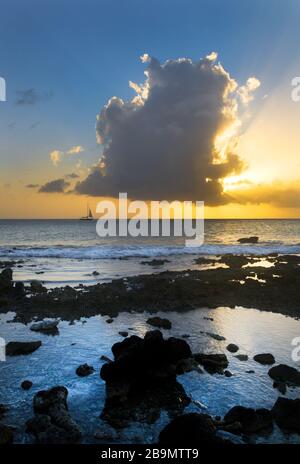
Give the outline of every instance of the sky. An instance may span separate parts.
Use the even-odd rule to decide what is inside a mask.
[[[6,102],[0,101],[0,218],[76,218],[84,214],[88,202],[94,211],[99,198],[117,196],[118,191],[126,191],[134,199],[205,200],[206,217],[227,218],[300,217],[300,134],[299,127],[300,103],[291,99],[291,80],[300,74],[300,2],[296,0],[147,0],[0,0],[0,76],[6,81]]]

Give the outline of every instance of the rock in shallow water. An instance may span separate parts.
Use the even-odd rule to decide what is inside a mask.
[[[57,320],[46,320],[48,321],[43,321],[36,323],[32,324],[30,328],[31,331],[40,332],[52,332],[57,330],[57,325],[58,327],[59,321]]]
[[[93,366],[89,366],[89,365],[85,363],[85,364],[80,365],[76,370],[76,374],[81,377],[84,377],[92,374],[95,370]]]
[[[38,392],[34,397],[33,401],[33,405],[35,416],[26,423],[28,432],[34,434],[38,443],[53,444],[61,444],[76,443],[80,441],[81,437],[81,431],[76,423],[69,414],[67,402],[68,390],[62,386],[58,386],[47,390]]]
[[[146,323],[155,327],[166,329],[171,329],[172,325],[170,321],[167,319],[162,318],[158,317],[147,318],[149,319],[146,322]]]
[[[171,409],[184,408],[190,401],[183,388],[176,380],[177,367],[180,361],[191,357],[191,351],[189,346],[184,340],[175,338],[164,339],[160,330],[146,332],[144,339],[134,335],[120,342],[113,345],[112,350],[114,357],[114,361],[103,365],[100,373],[101,377],[106,383],[106,403],[101,417],[116,426],[124,426],[130,420],[146,420],[150,422],[157,419],[161,408]]]
[[[28,380],[24,380],[21,384],[21,388],[24,390],[28,390],[32,387],[33,383],[32,382]]]
[[[170,422],[160,433],[159,438],[159,444],[171,444],[175,445],[190,444],[198,445],[202,443],[217,444],[222,444],[229,443],[216,436],[216,428],[211,417],[209,415],[196,413],[189,413],[177,417]]]
[[[22,342],[16,341],[11,341],[13,342],[9,342],[6,346],[6,355],[9,356],[13,356],[27,354],[25,355],[30,354],[35,351],[42,345],[41,341]]]
[[[253,357],[254,360],[259,363],[263,365],[271,365],[275,363],[275,359],[273,355],[270,353],[261,353],[263,354],[258,354]]]
[[[239,348],[236,344],[232,343],[228,344],[230,345],[227,345],[226,349],[230,352],[233,353],[237,352],[239,349]]]
[[[10,444],[13,443],[13,433],[11,428],[3,424],[0,424],[0,445]]]
[[[233,433],[256,434],[260,433],[262,431],[272,431],[273,427],[273,422],[272,415],[270,411],[266,409],[256,409],[248,408],[241,406],[235,406],[225,415],[224,419],[225,427],[231,424],[238,423],[240,424],[240,431],[237,427],[235,432],[231,431]]]
[[[270,377],[274,380],[278,382],[282,382],[291,385],[296,386],[300,386],[300,372],[296,369],[292,367],[282,364],[281,364],[271,368],[268,373]]]
[[[207,354],[197,353],[193,355],[196,361],[204,367],[206,371],[210,372],[211,373],[218,373],[216,372],[222,373],[224,369],[228,367],[228,360],[225,354]]]
[[[295,400],[279,397],[274,405],[272,409],[272,413],[275,421],[278,426],[283,429],[294,432],[300,433],[300,399],[293,399]]]

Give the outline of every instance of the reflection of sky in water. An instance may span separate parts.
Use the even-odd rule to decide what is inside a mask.
[[[28,340],[41,339],[44,345],[31,355],[8,358],[6,363],[0,363],[0,402],[10,405],[11,409],[3,422],[18,426],[20,432],[16,435],[19,441],[28,442],[30,436],[22,433],[25,421],[32,416],[32,397],[37,391],[59,384],[68,387],[70,412],[83,429],[86,442],[92,442],[95,431],[100,430],[109,434],[112,430],[99,417],[105,399],[105,386],[99,376],[99,370],[102,364],[101,355],[111,356],[110,346],[121,339],[117,332],[131,328],[128,332],[142,336],[150,328],[145,322],[149,314],[138,314],[123,313],[111,324],[105,323],[106,317],[97,316],[73,325],[63,322],[59,325],[60,335],[52,337],[31,332],[26,325],[11,323],[7,324],[3,322],[12,318],[12,314],[1,316],[0,335],[7,340]],[[207,407],[207,412],[213,415],[224,415],[230,407],[239,404],[251,407],[272,407],[278,395],[278,391],[273,389],[271,380],[267,374],[269,367],[260,365],[253,361],[253,355],[262,352],[271,352],[275,357],[277,363],[284,363],[298,367],[291,359],[291,340],[300,335],[300,322],[282,315],[241,308],[237,309],[219,308],[215,310],[191,311],[179,314],[175,312],[158,314],[172,320],[172,330],[163,332],[168,336],[179,336],[190,334],[189,342],[194,352],[224,352],[228,343],[236,343],[240,348],[239,353],[249,354],[248,362],[241,362],[230,353],[226,353],[230,361],[229,369],[234,375],[230,378],[218,375],[200,374],[193,372],[177,378],[185,387],[187,393]],[[163,412],[160,419],[154,425],[140,424],[133,424],[114,435],[116,442],[152,442],[156,440],[158,432],[168,420],[167,415]],[[74,372],[78,365],[86,362],[93,365],[97,371],[87,378],[78,378]],[[300,441],[299,436],[284,437],[276,428],[269,441],[287,440]],[[24,379],[33,380],[34,386],[27,393],[19,387]],[[199,332],[215,333],[226,337],[226,341],[217,341]],[[299,389],[289,390],[288,396],[292,398],[300,397]],[[190,405],[187,410],[199,410],[196,405]],[[214,321],[204,320],[204,316],[214,317]],[[247,374],[246,370],[255,370],[255,374]]]

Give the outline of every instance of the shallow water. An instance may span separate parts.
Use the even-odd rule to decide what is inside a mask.
[[[32,398],[37,391],[57,385],[65,385],[69,391],[69,406],[71,415],[80,425],[84,433],[84,441],[88,443],[95,442],[94,433],[99,430],[108,434],[107,442],[134,443],[151,443],[157,440],[158,433],[169,420],[166,413],[162,412],[159,420],[152,425],[135,423],[117,433],[99,418],[105,400],[105,385],[98,375],[102,363],[100,355],[112,356],[110,349],[113,343],[122,339],[117,332],[131,328],[130,333],[143,336],[151,327],[145,323],[150,314],[121,313],[112,324],[105,323],[106,317],[99,316],[78,322],[72,325],[64,321],[59,323],[59,336],[42,335],[30,331],[28,326],[17,323],[6,323],[13,318],[13,312],[0,316],[0,336],[5,338],[6,342],[13,340],[42,340],[43,344],[37,351],[30,355],[7,358],[6,362],[0,363],[0,402],[11,406],[4,422],[17,426],[19,431],[16,436],[18,442],[30,442],[32,437],[24,433],[24,424],[32,415]],[[194,352],[225,352],[227,343],[236,343],[240,348],[239,353],[247,353],[250,359],[246,362],[240,361],[226,351],[230,363],[228,368],[234,375],[230,378],[220,375],[201,374],[194,372],[177,377],[189,395],[206,406],[205,411],[213,415],[223,415],[233,406],[238,404],[251,407],[264,407],[271,408],[279,394],[272,386],[272,382],[267,374],[269,367],[258,364],[252,359],[255,354],[263,352],[271,352],[275,357],[277,363],[283,363],[300,368],[291,359],[291,342],[294,337],[300,336],[300,321],[277,314],[242,308],[218,308],[213,310],[202,309],[179,313],[175,312],[157,313],[163,317],[167,317],[172,323],[172,329],[163,331],[166,336],[181,336],[186,333],[191,336],[187,340]],[[257,439],[264,442],[300,442],[300,435],[285,435],[276,427],[271,435]],[[75,371],[78,365],[86,362],[94,366],[96,370],[91,376],[84,378],[77,377]],[[33,381],[33,388],[27,392],[21,389],[20,384],[25,378]],[[217,341],[201,332],[215,333],[226,337],[226,341]],[[288,389],[287,396],[291,398],[300,397],[300,388]],[[199,407],[192,403],[185,411],[199,411]],[[247,374],[246,370],[255,370],[255,374]],[[213,317],[213,321],[204,319],[204,317]]]

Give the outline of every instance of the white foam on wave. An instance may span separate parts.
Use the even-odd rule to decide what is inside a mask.
[[[177,255],[189,255],[193,254],[202,255],[221,255],[226,253],[239,254],[246,254],[267,255],[271,253],[288,254],[300,254],[300,245],[290,245],[261,243],[254,245],[239,245],[205,244],[200,247],[170,246],[119,246],[113,247],[113,246],[59,247],[18,247],[10,248],[4,247],[0,248],[0,257],[13,259],[20,258],[43,258],[88,259],[108,259],[150,257],[168,256]]]

